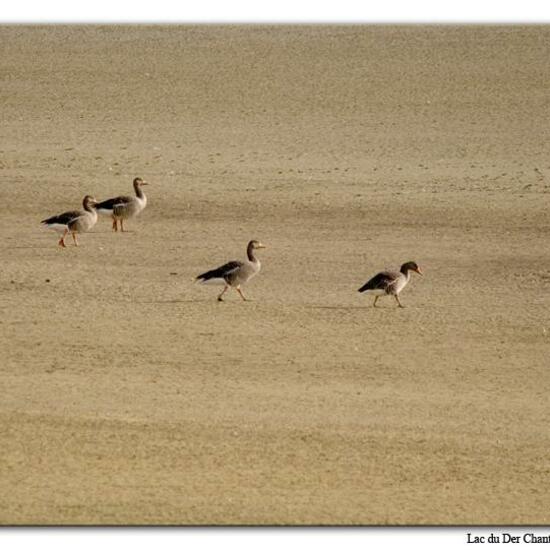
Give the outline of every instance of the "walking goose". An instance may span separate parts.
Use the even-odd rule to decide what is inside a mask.
[[[244,301],[247,301],[241,290],[241,285],[245,284],[260,271],[261,267],[260,261],[255,255],[254,251],[266,247],[257,240],[251,240],[247,246],[247,260],[243,261],[231,261],[215,269],[208,271],[197,276],[196,280],[203,283],[210,282],[215,282],[224,283],[224,288],[218,297],[218,301],[223,301],[222,295],[231,287],[235,289]]]
[[[75,234],[88,231],[96,224],[98,216],[96,209],[97,201],[91,195],[86,195],[83,200],[83,211],[69,211],[49,218],[41,221],[43,224],[61,234],[61,238],[58,242],[59,246],[65,247],[65,238],[69,232],[72,234],[75,246],[79,245]]]
[[[405,263],[401,266],[400,271],[387,271],[381,272],[373,277],[358,290],[359,293],[365,292],[375,296],[373,307],[376,307],[377,300],[383,295],[394,295],[399,307],[404,307],[401,303],[398,296],[410,279],[410,272],[413,271],[422,275],[422,271],[415,262],[411,261]]]
[[[147,198],[141,187],[149,183],[138,177],[133,180],[133,184],[136,196],[120,196],[100,202],[97,206],[97,211],[102,214],[106,214],[111,216],[113,221],[112,226],[113,231],[118,231],[118,220],[122,231],[124,232],[123,221],[126,219],[131,218],[137,215],[144,209],[147,204]]]

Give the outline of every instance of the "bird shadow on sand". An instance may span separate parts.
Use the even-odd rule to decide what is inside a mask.
[[[205,303],[209,302],[216,303],[212,299],[208,299],[184,299],[162,300],[157,300],[143,301],[135,302],[133,303],[146,304],[166,304],[189,303]]]
[[[0,247],[0,249],[6,250],[25,249],[49,249],[54,248],[55,250],[55,245],[53,246],[50,244],[47,244],[43,245],[30,245],[12,246],[8,246]],[[62,247],[57,247],[60,248]]]
[[[372,306],[342,306],[320,305],[305,305],[304,307],[310,309],[316,309],[339,310],[346,311],[355,310],[359,310],[372,309]]]
[[[119,231],[115,232],[110,229],[99,229],[89,233],[89,235],[100,234],[104,234],[109,233],[114,235],[121,234],[123,235],[128,234],[135,234],[139,232],[135,230],[129,230]]]
[[[401,308],[397,307],[381,306],[373,307],[372,305],[358,306],[342,306],[320,305],[311,305],[307,306],[302,306],[309,309],[321,309],[332,310],[349,311],[358,310],[365,311],[363,310],[384,311],[398,311],[401,309],[407,309],[407,307]]]

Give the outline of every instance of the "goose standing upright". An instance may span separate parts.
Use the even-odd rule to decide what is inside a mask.
[[[421,275],[423,274],[420,268],[415,262],[411,261],[405,263],[401,266],[400,271],[387,271],[381,272],[373,277],[357,291],[361,293],[364,292],[376,296],[373,305],[376,308],[376,303],[380,296],[385,295],[394,295],[399,307],[404,307],[401,303],[398,296],[410,279],[410,272],[413,271]]]
[[[147,198],[142,189],[142,185],[149,185],[147,182],[138,177],[133,180],[133,185],[135,192],[135,196],[120,196],[100,202],[97,206],[97,211],[102,214],[106,214],[111,216],[113,221],[112,226],[113,231],[118,231],[118,221],[120,221],[120,227],[122,232],[124,232],[123,221],[136,216],[147,206]]]
[[[245,284],[260,271],[261,267],[260,261],[255,255],[254,251],[265,247],[262,243],[256,240],[251,240],[247,246],[247,260],[243,261],[231,261],[215,269],[208,271],[197,276],[196,280],[205,283],[210,281],[215,282],[220,282],[225,284],[224,288],[218,296],[218,301],[223,301],[223,295],[230,287],[235,288],[243,300],[247,301],[241,290],[241,285]]]
[[[75,246],[79,245],[75,234],[88,231],[96,224],[98,216],[96,209],[97,201],[91,195],[86,195],[83,200],[83,211],[68,211],[41,221],[44,224],[62,235],[58,243],[60,247],[66,247],[65,242],[65,238],[70,231],[72,235]]]

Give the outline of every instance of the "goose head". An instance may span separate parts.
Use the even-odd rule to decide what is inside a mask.
[[[133,184],[135,188],[138,188],[144,185],[148,185],[148,182],[144,181],[142,178],[138,177],[137,177],[133,180]]]
[[[403,264],[400,269],[400,270],[402,274],[407,275],[409,271],[413,271],[419,274],[419,275],[423,275],[423,274],[420,268],[417,264],[417,263],[413,261],[410,261]]]
[[[86,195],[83,200],[83,205],[84,209],[93,208],[98,204],[98,202],[94,197],[90,195]]]

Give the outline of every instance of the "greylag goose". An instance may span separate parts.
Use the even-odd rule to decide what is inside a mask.
[[[88,231],[96,224],[98,216],[96,209],[97,202],[91,195],[86,195],[83,200],[83,211],[69,211],[49,218],[41,221],[43,224],[61,234],[61,238],[58,242],[59,246],[65,247],[65,238],[69,232],[72,234],[75,246],[79,245],[75,234]]]
[[[245,284],[260,271],[261,267],[260,261],[255,255],[254,251],[266,247],[257,240],[251,240],[247,246],[247,260],[243,261],[231,261],[215,269],[208,271],[197,276],[196,280],[203,283],[212,282],[224,283],[224,288],[218,297],[218,301],[223,301],[223,295],[230,287],[234,288],[245,302],[246,299],[241,290],[241,285]]]
[[[131,218],[139,214],[147,206],[147,198],[142,189],[142,185],[149,185],[147,182],[138,177],[133,180],[133,184],[135,192],[135,196],[120,196],[103,201],[97,204],[97,211],[102,214],[106,214],[111,216],[113,221],[112,226],[113,231],[118,231],[118,221],[120,221],[121,231],[124,231],[123,222],[126,219]]]
[[[359,293],[365,292],[375,296],[373,307],[376,307],[377,300],[383,295],[394,295],[399,307],[404,307],[401,303],[398,296],[410,280],[410,272],[413,271],[422,275],[422,271],[415,262],[411,261],[405,263],[401,266],[400,271],[387,271],[381,272],[373,277],[360,288],[358,290]]]

